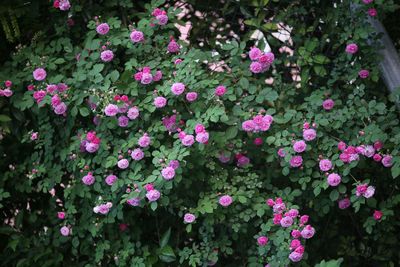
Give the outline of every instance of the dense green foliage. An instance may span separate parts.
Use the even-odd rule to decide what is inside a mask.
[[[399,94],[388,95],[379,78],[376,36],[366,21],[368,7],[360,1],[355,9],[350,8],[352,1],[313,0],[305,1],[187,1],[191,6],[171,1],[148,1],[109,0],[105,1],[70,1],[72,6],[68,12],[53,8],[48,1],[37,1],[38,10],[32,32],[25,34],[26,20],[21,21],[21,43],[0,68],[0,81],[11,80],[14,94],[10,98],[0,97],[0,207],[3,224],[0,229],[1,247],[0,266],[184,266],[263,266],[268,262],[272,267],[290,265],[309,266],[399,266],[400,142],[399,114],[395,104]],[[310,216],[309,222],[316,230],[315,237],[302,243],[306,247],[302,262],[292,264],[288,258],[291,228],[283,228],[272,223],[273,211],[265,202],[280,196],[287,206]],[[251,73],[248,52],[256,43],[250,36],[257,29],[262,31],[276,58],[269,71],[259,74]],[[355,147],[382,142],[384,147],[376,154],[393,156],[393,164],[390,168],[363,156],[348,164],[339,159],[338,141]],[[193,134],[196,124],[203,123],[210,137],[208,143],[184,147],[176,134],[167,132],[161,119],[176,114],[179,127],[188,134]],[[104,108],[111,103],[116,104],[115,95],[127,95],[141,115],[124,127],[119,127],[117,118],[104,116]],[[34,101],[33,91],[46,90],[46,84],[66,83],[69,89],[60,95],[68,108],[65,116],[55,114],[51,106],[51,96],[47,95],[39,105]],[[290,167],[293,141],[302,140],[305,121],[317,130],[317,138],[307,143],[301,168]],[[253,133],[243,132],[241,124],[258,114],[270,114],[275,118],[268,131]],[[193,26],[187,42],[179,41],[182,47],[179,53],[166,53],[171,36],[178,40],[179,32],[173,23],[185,24],[188,20]],[[163,73],[162,80],[144,86],[131,77],[145,66]],[[318,167],[320,159],[330,159],[343,182],[337,187],[328,186],[326,174]],[[132,160],[128,151],[137,147],[138,140],[146,132],[151,138],[151,145],[143,149],[145,156],[140,162]],[[81,152],[79,147],[91,130],[101,139],[100,148],[94,153]],[[198,98],[193,103],[171,93],[171,85],[178,82],[185,83],[187,92],[197,92]],[[166,26],[153,25],[151,11],[158,7],[167,11],[169,20]],[[179,160],[180,164],[172,181],[163,180],[160,172],[172,160]],[[356,185],[368,183],[376,188],[374,196],[368,199],[356,196]],[[373,4],[380,16],[396,8],[392,1],[375,0]],[[150,183],[162,193],[157,202],[147,202],[145,186]],[[291,27],[291,40],[281,42],[273,33],[287,24]],[[107,215],[93,213],[93,207],[106,202],[114,204]],[[104,36],[96,33],[96,17],[110,26],[110,32]],[[40,67],[47,69],[47,77],[43,82],[35,81],[31,72]],[[100,56],[103,45],[114,52],[114,60],[102,63]],[[146,39],[141,43],[132,43],[129,36],[133,29],[142,31]],[[168,98],[168,105],[158,110],[152,102],[157,95]],[[221,195],[232,195],[233,203],[225,208],[217,203]],[[97,180],[89,187],[80,180],[91,171]],[[345,52],[346,44],[357,43],[359,50],[354,56]],[[351,200],[351,207],[344,210],[338,208],[338,201],[346,197]],[[236,158],[244,155],[250,159],[250,164],[238,168]],[[195,223],[184,224],[183,215],[189,212],[196,215]],[[121,157],[130,160],[129,169],[118,168],[116,164]],[[119,178],[111,187],[103,181],[111,172]],[[223,96],[216,97],[214,88],[223,84],[228,90]],[[330,110],[322,109],[323,101],[332,98],[336,105]],[[137,197],[142,199],[139,207],[128,206],[125,201]],[[263,234],[270,240],[267,246],[259,246],[256,239]],[[66,236],[59,234],[62,226],[70,226],[71,232]],[[361,79],[358,73],[362,69],[369,70],[369,78]],[[384,214],[378,221],[373,218],[374,209]],[[280,158],[276,152],[283,147],[287,156]],[[212,63],[222,66],[223,71],[213,71]],[[294,54],[280,51],[283,46],[291,48]],[[65,211],[65,219],[57,219],[57,212]],[[260,136],[264,144],[257,146],[253,141]],[[187,12],[182,18],[176,4]],[[221,153],[230,160],[226,163],[221,163]],[[32,132],[38,132],[38,140],[31,140]],[[32,92],[26,89],[31,83],[36,87]],[[257,47],[264,49],[265,44],[260,40]],[[273,78],[273,83],[265,83],[267,78]],[[296,73],[301,79],[292,79]]]

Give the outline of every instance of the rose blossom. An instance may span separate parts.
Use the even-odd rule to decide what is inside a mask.
[[[171,86],[171,90],[173,94],[178,95],[182,94],[183,93],[185,89],[185,85],[182,83],[175,83]]]
[[[369,71],[367,70],[360,70],[358,74],[360,78],[364,79],[368,78],[369,74]]]
[[[70,234],[70,230],[67,226],[63,226],[60,230],[60,233],[64,236],[68,236]]]
[[[375,8],[372,8],[368,9],[368,14],[372,17],[378,16],[377,15],[377,10]]]
[[[112,175],[108,175],[105,180],[106,184],[111,186],[112,185],[116,182],[118,178],[115,175],[111,174]]]
[[[345,198],[338,201],[338,206],[340,209],[344,209],[348,208],[351,204],[350,200],[349,198]]]
[[[127,113],[127,117],[131,120],[135,120],[139,115],[139,109],[137,107],[133,107],[129,109]]]
[[[302,140],[298,141],[296,141],[293,146],[294,151],[298,153],[304,152],[305,151],[307,146],[305,142]]]
[[[45,70],[42,68],[38,68],[33,71],[33,76],[35,80],[40,81],[44,80],[45,79],[47,74]]]
[[[291,160],[290,158],[290,163],[291,167],[300,167],[302,164],[303,160],[301,156],[292,156]]]
[[[65,219],[65,212],[58,212],[57,215],[58,219],[62,219],[61,220]]]
[[[316,137],[316,131],[313,129],[307,129],[303,131],[303,137],[305,141],[311,141],[315,139]]]
[[[382,218],[383,214],[381,211],[375,210],[374,209],[373,218],[378,221]]]
[[[95,182],[95,178],[90,171],[89,173],[82,178],[82,182],[86,185],[91,185]]]
[[[118,125],[121,127],[127,127],[129,122],[129,118],[125,116],[120,116],[118,119]]]
[[[138,161],[144,158],[144,152],[139,148],[134,149],[131,153],[132,160],[133,159],[135,160]]]
[[[305,226],[301,232],[301,236],[306,239],[309,239],[313,237],[315,233],[315,229],[312,226],[308,225],[306,226]]]
[[[31,134],[31,138],[30,138],[32,141],[37,139],[38,137],[38,132],[34,132]]]
[[[149,146],[151,142],[151,140],[147,133],[146,133],[141,137],[139,138],[138,143],[139,146],[144,148]]]
[[[225,196],[221,196],[219,199],[219,204],[225,207],[226,207],[232,204],[232,200],[233,201],[231,196],[227,195],[223,195]]]
[[[258,48],[256,47],[252,47],[249,52],[249,58],[253,61],[254,61],[258,60],[261,55],[262,55],[262,51]]]
[[[286,216],[281,219],[280,223],[282,227],[286,228],[292,225],[293,223],[293,218],[289,216]]]
[[[195,215],[190,213],[186,213],[184,216],[184,221],[185,223],[189,223],[189,224],[194,222],[196,218],[196,216]]]
[[[184,146],[189,146],[193,145],[194,141],[194,136],[192,135],[185,135],[182,139],[181,141]]]
[[[97,33],[101,35],[104,35],[108,33],[110,28],[108,24],[106,23],[103,23],[99,24],[96,28]]]
[[[224,95],[226,92],[226,87],[222,85],[218,86],[215,90],[215,95],[220,96]]]
[[[286,153],[284,149],[283,148],[279,148],[281,149],[278,149],[277,153],[279,157],[283,157],[282,158],[286,156]]]
[[[196,100],[198,96],[196,92],[188,92],[186,95],[186,100],[190,102],[192,102]]]
[[[175,175],[175,171],[174,168],[170,167],[165,167],[167,168],[162,169],[161,173],[163,177],[165,180],[169,180],[173,179]]]
[[[330,160],[326,159],[322,159],[319,163],[320,170],[325,172],[330,170],[332,167],[332,162]]]
[[[117,166],[121,169],[125,169],[129,167],[129,161],[126,159],[122,159],[118,161]]]
[[[209,136],[208,132],[201,132],[197,134],[195,139],[196,139],[197,142],[204,144],[208,142]]]
[[[388,155],[385,155],[382,160],[382,163],[384,167],[391,167],[393,164],[392,156]]]
[[[327,179],[327,183],[331,186],[338,186],[340,184],[341,180],[341,179],[340,175],[339,175],[335,173],[332,173],[328,175]]]
[[[295,229],[291,231],[291,236],[294,238],[299,238],[301,236],[301,232],[299,230]]]
[[[358,48],[357,44],[351,43],[352,44],[348,44],[346,47],[346,52],[349,54],[355,54],[358,50]]]
[[[100,57],[103,62],[108,62],[112,61],[112,60],[114,56],[113,52],[110,50],[104,50],[106,51],[102,51]]]
[[[335,103],[334,102],[332,99],[326,99],[328,100],[324,100],[323,103],[323,108],[326,110],[331,110],[334,106]]]
[[[144,41],[144,36],[143,32],[135,30],[131,32],[130,37],[131,41],[134,43],[136,43]]]
[[[153,190],[149,190],[146,194],[147,199],[151,202],[157,201],[160,197],[161,195],[159,191],[155,189],[151,189]]]
[[[295,252],[290,253],[289,255],[289,259],[293,262],[298,262],[302,259],[303,255],[304,254],[299,253],[294,251]]]
[[[262,246],[266,246],[268,242],[268,237],[264,236],[261,236],[257,238],[257,241],[258,245]]]
[[[111,117],[117,115],[119,110],[117,105],[112,104],[108,104],[105,108],[105,112],[104,110],[106,116],[110,116]]]
[[[178,43],[175,40],[171,39],[167,47],[167,51],[170,53],[178,53],[180,51],[180,47]]]
[[[167,102],[167,99],[161,96],[159,96],[154,99],[154,104],[156,108],[161,108],[165,106],[166,106]]]

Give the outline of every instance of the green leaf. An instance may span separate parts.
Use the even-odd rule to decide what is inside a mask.
[[[167,245],[170,238],[171,232],[171,228],[169,228],[163,235],[160,241],[160,247],[162,248],[166,246]]]
[[[159,255],[160,260],[164,262],[168,263],[172,262],[176,260],[176,258],[175,254],[173,250],[170,246],[166,246],[162,248]]]
[[[11,121],[11,118],[8,116],[1,114],[0,115],[0,122],[7,122]]]
[[[84,117],[86,117],[90,114],[89,109],[85,107],[83,107],[79,108],[79,110],[80,114]]]

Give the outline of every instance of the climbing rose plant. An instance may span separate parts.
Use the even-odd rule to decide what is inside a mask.
[[[38,263],[80,265],[152,266],[157,264],[226,266],[236,260],[252,266],[284,266],[298,262],[315,262],[318,247],[329,238],[332,216],[342,216],[346,212],[360,220],[365,235],[372,235],[371,240],[393,230],[391,221],[398,217],[393,208],[400,202],[396,178],[400,173],[398,114],[393,103],[378,99],[367,91],[378,81],[375,53],[366,40],[371,32],[362,19],[354,21],[359,34],[353,35],[343,29],[346,39],[332,40],[334,53],[318,54],[318,39],[310,38],[292,55],[274,43],[270,52],[263,42],[232,40],[222,43],[217,53],[181,41],[175,25],[180,9],[161,6],[164,1],[151,1],[128,27],[117,17],[98,16],[89,21],[80,42],[68,37],[65,24],[58,27],[57,38],[42,41],[20,49],[1,74],[5,82],[0,94],[8,100],[17,118],[28,112],[32,118],[23,131],[22,142],[31,152],[24,162],[15,163],[3,175],[3,183],[11,183],[19,177],[16,186],[19,193],[47,195],[42,199],[28,198],[32,237],[21,237],[23,208],[19,207],[5,221],[5,231],[12,231],[7,248],[19,261],[18,266],[31,266]],[[74,10],[74,1],[54,1],[54,8],[59,12]],[[34,258],[23,255],[27,250],[42,248]],[[301,81],[293,80],[291,74],[296,68],[301,71]],[[369,7],[361,6],[357,11],[360,18],[366,9],[372,17]],[[2,198],[11,198],[5,191]]]

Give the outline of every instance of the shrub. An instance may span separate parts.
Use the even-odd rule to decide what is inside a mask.
[[[398,112],[394,103],[396,98],[375,90],[381,86],[378,76],[376,36],[364,21],[369,6],[363,4],[350,13],[349,2],[311,1],[306,7],[291,1],[261,1],[243,8],[260,16],[244,21],[251,28],[261,28],[265,33],[275,31],[279,21],[292,26],[291,37],[285,44],[294,47],[294,55],[277,40],[267,38],[273,50],[268,52],[265,43],[243,38],[229,38],[212,51],[181,40],[174,24],[181,11],[159,1],[135,6],[139,11],[131,17],[116,17],[116,9],[134,7],[129,1],[110,2],[110,10],[96,6],[105,14],[87,22],[87,30],[81,20],[65,22],[67,13],[80,14],[89,7],[64,0],[59,2],[51,13],[56,21],[53,34],[39,36],[29,45],[20,48],[1,70],[0,77],[12,81],[8,110],[14,135],[8,135],[2,145],[10,165],[2,175],[0,196],[5,224],[1,232],[7,241],[1,256],[2,265],[90,266],[95,265],[140,266],[178,265],[199,266],[213,265],[228,266],[285,266],[295,261],[307,267],[324,259],[343,257],[348,266],[399,262],[397,242],[399,191],[397,178],[400,172]],[[264,8],[285,10],[265,24]],[[393,8],[392,3],[382,4],[377,1],[378,12]],[[10,148],[7,140],[17,144]],[[326,3],[326,10],[317,7]],[[329,263],[340,265],[340,260]]]

